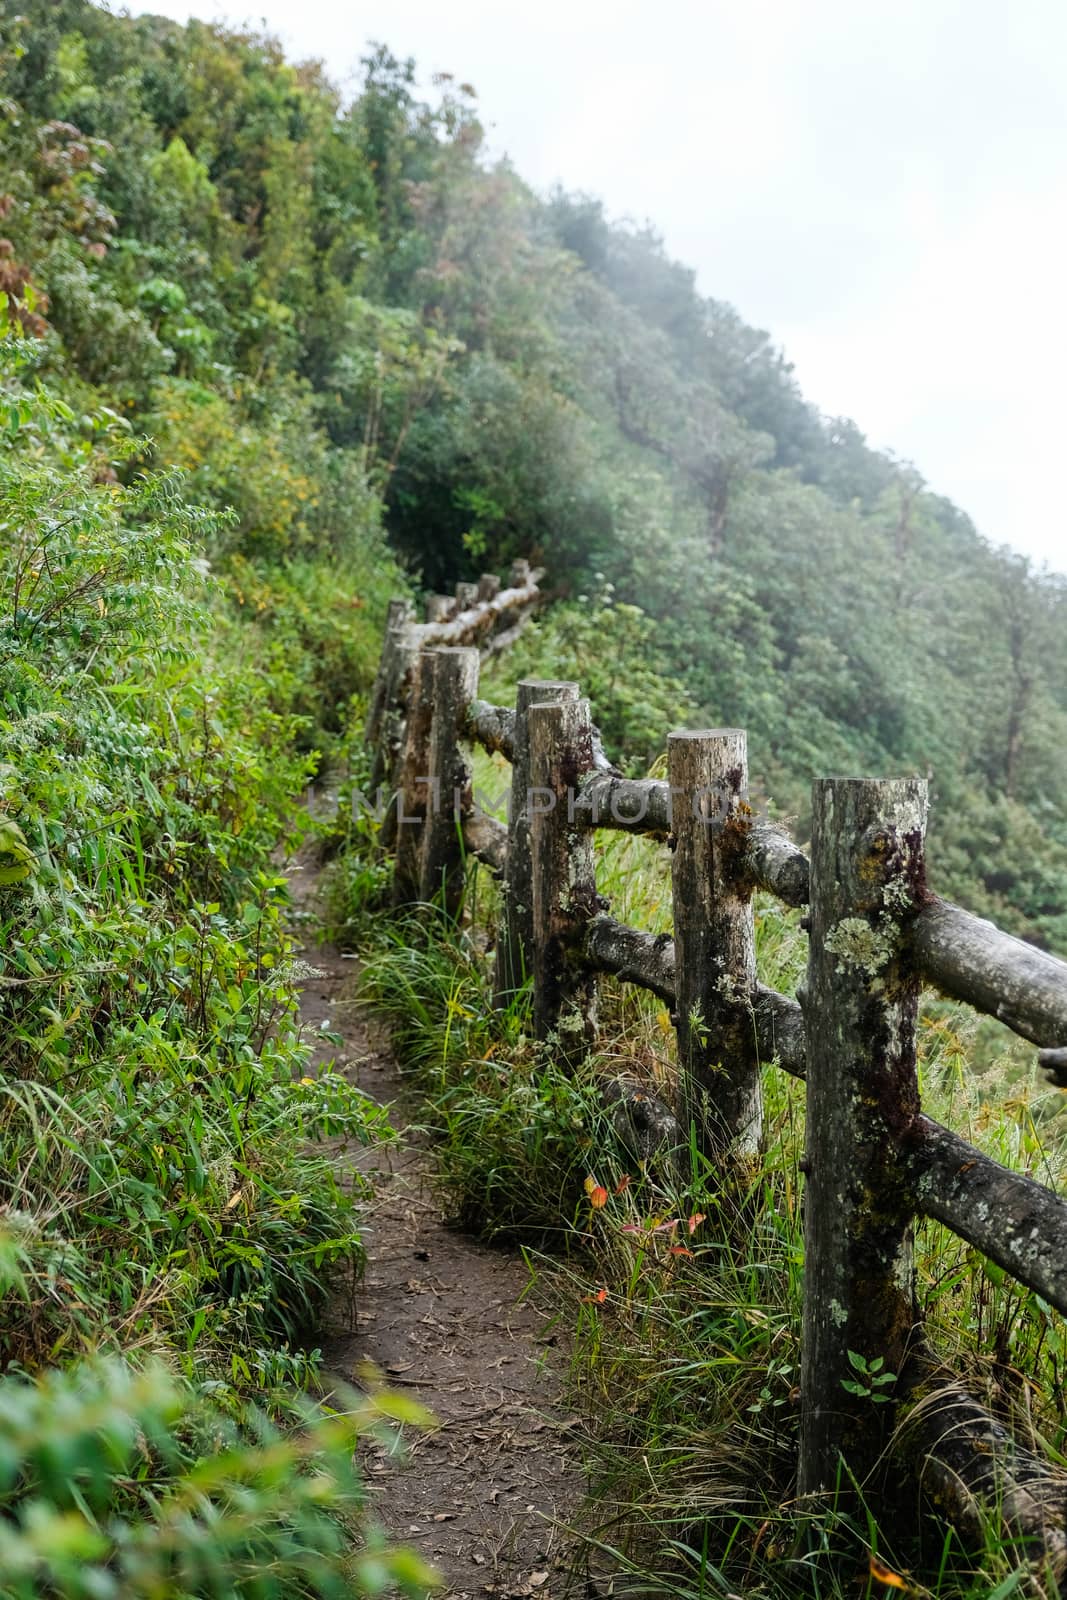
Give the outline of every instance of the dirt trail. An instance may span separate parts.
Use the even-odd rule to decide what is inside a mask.
[[[578,1421],[563,1408],[560,1356],[553,1333],[523,1297],[529,1279],[520,1257],[487,1247],[446,1224],[434,1194],[432,1152],[412,1121],[412,1097],[382,1041],[374,1039],[353,1001],[357,964],[335,947],[314,944],[317,873],[312,865],[295,863],[289,869],[294,900],[308,930],[304,957],[319,973],[301,986],[301,1020],[312,1039],[325,1019],[345,1044],[316,1046],[315,1064],[333,1059],[361,1089],[391,1109],[402,1139],[392,1150],[355,1151],[352,1158],[376,1189],[366,1239],[368,1258],[365,1279],[352,1298],[339,1298],[321,1340],[327,1371],[351,1383],[367,1359],[434,1413],[437,1428],[412,1438],[404,1459],[370,1446],[363,1464],[379,1519],[396,1539],[414,1546],[444,1577],[450,1596],[563,1596],[569,1563],[564,1530],[582,1496],[583,1483],[571,1435]]]

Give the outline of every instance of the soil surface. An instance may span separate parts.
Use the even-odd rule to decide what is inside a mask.
[[[358,962],[334,946],[314,943],[318,870],[299,861],[289,867],[292,894],[306,931],[304,958],[317,972],[301,985],[301,1018],[308,1037],[315,1038],[324,1019],[344,1044],[317,1043],[312,1070],[330,1060],[366,1093],[388,1108],[401,1139],[394,1147],[352,1151],[351,1161],[370,1179],[374,1190],[366,1231],[367,1263],[364,1280],[351,1295],[339,1296],[321,1341],[326,1372],[359,1387],[361,1369],[372,1362],[390,1386],[415,1398],[433,1414],[436,1424],[422,1433],[407,1429],[400,1454],[371,1442],[364,1451],[364,1470],[379,1520],[396,1540],[414,1547],[443,1576],[447,1594],[458,1597],[562,1596],[569,1583],[568,1528],[585,1488],[575,1446],[578,1420],[564,1408],[561,1353],[544,1317],[524,1298],[530,1282],[521,1257],[485,1245],[448,1225],[435,1187],[432,1148],[417,1126],[417,1107],[384,1040],[375,1036],[354,1000]]]

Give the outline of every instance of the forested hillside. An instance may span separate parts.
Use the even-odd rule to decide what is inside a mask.
[[[869,449],[855,423],[823,417],[802,395],[773,340],[697,289],[649,231],[610,223],[596,200],[561,193],[542,201],[507,167],[486,164],[473,91],[448,79],[429,105],[417,98],[411,68],[379,50],[347,104],[314,65],[289,65],[269,40],[153,18],[115,18],[76,0],[9,11],[3,33],[5,286],[22,326],[40,343],[40,373],[82,417],[103,404],[152,441],[151,464],[183,468],[187,498],[236,516],[206,534],[206,552],[240,612],[259,621],[264,669],[285,678],[290,705],[335,731],[352,688],[360,625],[393,578],[380,534],[427,587],[530,552],[542,559],[561,602],[544,620],[534,654],[558,671],[579,657],[608,729],[652,760],[668,716],[746,725],[765,797],[803,822],[807,781],[816,771],[929,772],[934,779],[934,857],[939,886],[1037,940],[1067,943],[1067,596],[1063,582],[980,540],[964,513],[927,489],[915,468]],[[305,652],[271,657],[273,622]],[[127,481],[145,457],[116,470]]]
[[[0,7],[0,1581],[4,1595],[328,1595],[427,1585],[421,1565],[374,1544],[355,1567],[342,1519],[362,1503],[351,1465],[355,1432],[411,1410],[393,1397],[325,1423],[293,1394],[316,1383],[315,1333],[334,1270],[359,1266],[363,1191],[335,1157],[340,1139],[390,1139],[384,1113],[335,1070],[308,1075],[309,1046],[295,1022],[298,957],[280,861],[309,830],[304,788],[323,769],[366,771],[359,731],[389,597],[534,558],[550,600],[499,671],[580,677],[614,757],[647,769],[672,725],[744,725],[759,799],[805,831],[809,779],[835,771],[931,774],[935,887],[1036,941],[1067,950],[1067,584],[990,545],[908,465],[869,449],[855,423],[820,416],[771,339],[698,289],[650,231],[613,222],[585,195],[535,196],[509,166],[486,159],[473,89],[449,77],[420,99],[412,65],[376,50],[352,99],[258,34],[111,14],[83,0],[28,0]],[[444,1173],[485,1226],[576,1226],[570,1187],[588,1166],[595,1093],[532,1052],[519,1004],[501,1027],[476,954],[428,924],[428,946],[390,924],[394,961],[369,962],[366,992],[396,1023],[396,1048],[453,1069],[467,1101],[447,1102]],[[791,1366],[746,1299],[739,1308],[751,1393],[741,1420],[790,1404]],[[615,851],[616,895],[653,923],[664,885]],[[373,907],[387,868],[353,849],[348,858],[351,927]],[[760,957],[793,982],[801,968],[795,925],[765,918]],[[645,1012],[618,1035],[625,1058],[662,1065],[662,1019]],[[639,1318],[631,1349],[656,1385],[674,1373],[669,1319],[649,1345]],[[686,1430],[707,1397],[700,1341],[683,1386],[664,1408]],[[944,1303],[981,1350],[985,1299],[962,1288],[963,1267]],[[934,1018],[932,1066],[948,1082],[964,1053],[947,1020]],[[1060,1354],[1036,1306],[1022,1319],[1060,1384]],[[796,1343],[787,1295],[765,1327]],[[780,1234],[781,1277],[796,1277],[797,1245]],[[796,1196],[792,1146],[780,1141],[781,1182]],[[1038,1134],[1000,1118],[1035,1162]],[[656,1320],[672,1279],[665,1273],[648,1304]]]

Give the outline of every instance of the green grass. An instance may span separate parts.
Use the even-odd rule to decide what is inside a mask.
[[[316,1326],[336,1276],[360,1268],[362,1193],[343,1170],[338,1145],[390,1137],[387,1118],[336,1071],[307,1075],[311,1044],[300,1035],[296,985],[303,971],[288,929],[289,898],[274,861],[305,829],[300,799],[317,761],[314,726],[297,695],[305,638],[323,586],[289,573],[290,608],[253,622],[208,575],[200,542],[227,523],[184,503],[174,475],[100,473],[104,459],[124,471],[137,453],[111,413],[82,417],[28,378],[41,353],[5,336],[8,305],[0,305],[0,385],[13,397],[0,467],[0,869],[0,1600],[31,1593],[61,1597],[317,1594],[349,1592],[337,1518],[359,1515],[361,1500],[349,1460],[341,1477],[302,1395],[317,1382]],[[371,628],[355,624],[329,671],[354,673]],[[324,1450],[287,1443],[290,1425],[315,1435]],[[271,678],[259,669],[265,630],[270,633]]]

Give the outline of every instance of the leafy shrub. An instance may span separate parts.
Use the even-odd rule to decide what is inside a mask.
[[[282,1433],[261,1414],[240,1406],[234,1415],[153,1365],[140,1372],[111,1360],[38,1379],[9,1378],[0,1389],[0,1600],[179,1600],[192,1594],[254,1600],[375,1594],[388,1588],[423,1594],[434,1578],[414,1554],[393,1548],[368,1528],[360,1552],[352,1553],[345,1518],[363,1510],[364,1496],[352,1457],[358,1437],[391,1421],[425,1421],[420,1409],[394,1395],[358,1400],[345,1416],[316,1414],[308,1407],[300,1430]]]
[[[668,730],[693,722],[698,709],[682,683],[664,672],[656,625],[636,606],[615,602],[612,585],[601,583],[596,594],[555,606],[545,618],[528,629],[489,680],[507,678],[508,685],[526,675],[576,679],[594,707],[594,714],[611,757],[633,774],[644,774],[664,749]],[[510,689],[500,691],[511,699]]]
[[[408,585],[376,536],[369,536],[332,565],[308,558],[294,558],[280,565],[264,567],[239,556],[230,559],[222,579],[235,608],[236,621],[219,620],[219,630],[230,628],[234,648],[253,654],[260,663],[272,706],[301,720],[294,732],[297,748],[334,746],[351,725],[354,693],[372,682],[381,650],[381,618],[391,597],[405,592]]]
[[[313,1142],[338,1135],[369,1139],[386,1131],[380,1114],[340,1076],[303,1077],[308,1051],[295,1029],[293,979],[298,973],[285,925],[285,889],[270,863],[311,765],[292,751],[300,719],[275,709],[254,660],[239,659],[233,633],[209,635],[208,588],[198,542],[218,521],[185,505],[173,475],[99,481],[102,449],[122,469],[131,451],[112,421],[85,434],[69,408],[26,386],[26,348],[8,350],[8,431],[0,451],[0,581],[8,601],[0,617],[0,1012],[0,1203],[9,1222],[11,1270],[0,1281],[3,1359],[34,1367],[99,1345],[169,1349],[193,1370],[220,1372],[255,1389],[255,1350],[295,1336],[321,1303],[331,1265],[359,1257],[355,1199]]]

